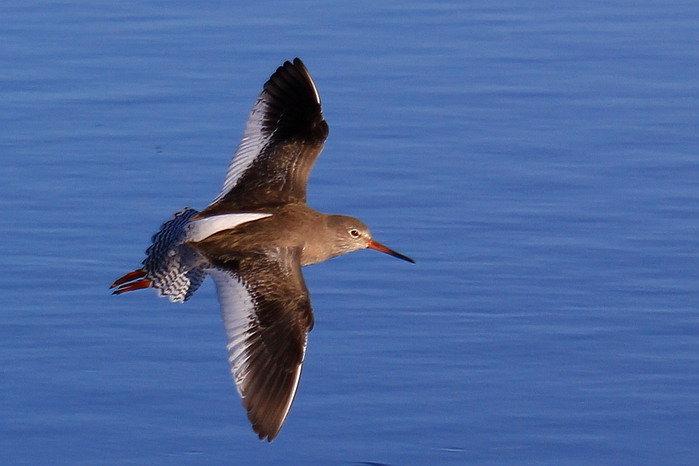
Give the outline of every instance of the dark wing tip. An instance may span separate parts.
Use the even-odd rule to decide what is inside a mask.
[[[285,422],[290,408],[295,397],[298,380],[293,374],[276,372],[278,373],[269,374],[273,380],[259,383],[253,383],[254,388],[247,392],[243,401],[243,405],[246,410],[253,429],[257,433],[260,440],[266,439],[270,442],[278,435]]]
[[[285,61],[275,72],[264,85],[260,98],[266,102],[267,106],[263,122],[265,129],[271,131],[278,140],[295,139],[324,141],[328,134],[328,127],[323,118],[320,97],[316,86],[308,70],[299,58],[294,58],[293,62]]]
[[[297,57],[291,62],[286,60],[276,71],[265,84],[265,89],[268,84],[280,79],[290,81],[297,81],[300,88],[305,87],[311,91],[306,97],[310,97],[316,104],[320,105],[321,103],[320,97],[315,83],[309,71],[301,59]]]
[[[300,377],[304,350],[286,342],[285,348],[280,348],[284,357],[288,359],[281,365],[274,361],[265,359],[271,356],[258,346],[255,353],[249,359],[254,362],[246,377],[246,383],[242,390],[244,394],[242,403],[247,412],[253,429],[261,440],[266,439],[270,442],[276,437],[284,424],[295,397]]]

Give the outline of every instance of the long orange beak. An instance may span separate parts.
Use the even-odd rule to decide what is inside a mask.
[[[391,249],[371,239],[368,244],[367,248],[373,249],[390,255],[403,260],[413,263],[415,263],[414,260]]]

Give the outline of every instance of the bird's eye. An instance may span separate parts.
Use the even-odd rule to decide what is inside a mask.
[[[350,235],[354,238],[359,238],[360,236],[360,232],[356,229],[351,229],[349,232]]]

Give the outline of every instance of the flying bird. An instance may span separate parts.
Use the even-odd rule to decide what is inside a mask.
[[[173,215],[153,237],[140,268],[121,277],[113,283],[114,295],[150,287],[174,302],[186,302],[209,274],[215,282],[228,341],[228,357],[234,381],[253,428],[260,438],[271,442],[278,434],[292,405],[299,381],[309,333],[314,321],[309,294],[300,268],[368,247],[414,263],[411,259],[375,241],[366,225],[359,220],[348,216],[323,214],[306,206],[306,188],[309,175],[328,135],[328,126],[323,116],[318,89],[300,58],[286,61],[266,82],[249,115],[242,139],[228,169],[221,192],[208,207],[201,211],[186,207]]]

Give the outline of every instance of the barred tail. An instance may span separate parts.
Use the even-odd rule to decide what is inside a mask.
[[[143,267],[127,274],[115,281],[111,288],[118,287],[112,294],[119,294],[130,291],[151,287],[157,289],[160,296],[167,296],[173,302],[186,302],[198,288],[206,277],[205,267],[209,263],[195,250],[186,244],[187,228],[191,218],[199,212],[186,206],[162,225],[160,231],[153,236],[151,245],[146,251],[147,256],[143,263]]]

